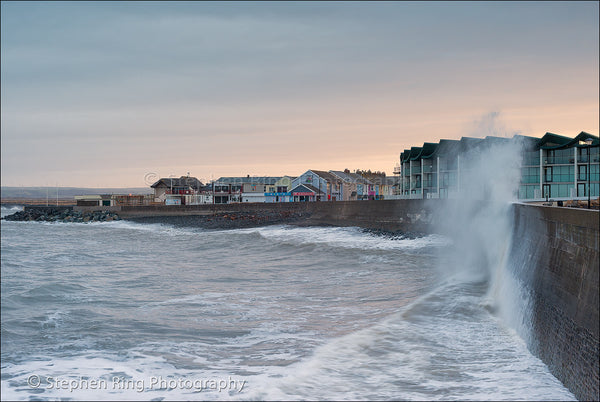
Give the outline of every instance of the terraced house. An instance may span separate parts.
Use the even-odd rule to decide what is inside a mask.
[[[449,140],[443,139],[438,143],[424,143],[422,146],[404,150],[400,155],[400,198],[456,198],[461,190],[465,189],[469,184],[465,179],[467,151],[479,147],[484,147],[499,143],[517,140],[522,150],[521,174],[518,195],[518,199],[531,201],[556,200],[584,200],[590,197],[598,198],[600,194],[600,181],[599,156],[600,142],[598,136],[583,132],[572,138],[547,132],[542,138],[515,136],[511,139],[489,136],[481,139],[477,138],[464,137],[459,140]]]

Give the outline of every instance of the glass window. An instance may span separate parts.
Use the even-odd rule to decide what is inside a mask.
[[[539,152],[540,151],[537,150],[533,151],[527,151],[523,153],[523,160],[522,164],[525,166],[539,165]]]
[[[589,148],[590,155],[592,164],[593,163],[598,163],[600,160],[600,147],[596,146]]]
[[[535,193],[539,186],[533,185],[521,185],[519,188],[519,193],[518,198],[521,199],[534,199],[536,194]]]
[[[565,164],[574,163],[574,152],[572,148],[565,149],[553,150],[548,150],[546,156],[546,160],[548,164]]]
[[[587,180],[587,165],[578,165],[578,180]]]
[[[526,167],[521,169],[521,182],[524,183],[539,183],[539,168],[535,167]]]
[[[591,164],[590,167],[591,178],[589,179],[592,181],[599,181],[600,179],[599,171],[600,169],[600,165],[596,164]]]
[[[544,176],[545,182],[552,182],[553,180],[553,167],[545,167],[544,170]]]

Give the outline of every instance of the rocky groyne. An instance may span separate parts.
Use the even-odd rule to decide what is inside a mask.
[[[103,211],[85,212],[75,211],[71,208],[65,207],[48,207],[28,208],[26,207],[23,211],[19,211],[15,213],[1,218],[7,221],[27,221],[50,222],[78,223],[99,222],[107,222],[121,219],[115,212]]]
[[[306,218],[306,214],[300,212],[286,211],[262,211],[258,211],[242,212],[243,211],[231,212],[218,212],[208,215],[184,215],[178,216],[174,215],[158,216],[135,216],[127,217],[126,220],[142,223],[158,223],[169,224],[177,226],[187,226],[198,227],[208,229],[228,229],[245,228],[279,224],[292,224]]]

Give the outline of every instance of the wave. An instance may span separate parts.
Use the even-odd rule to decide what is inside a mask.
[[[202,372],[180,367],[178,364],[166,361],[163,357],[141,351],[131,351],[125,354],[109,354],[104,351],[91,350],[81,355],[49,359],[43,357],[20,364],[8,363],[3,365],[3,374],[1,385],[3,400],[22,400],[30,398],[37,400],[50,400],[63,399],[67,394],[69,399],[78,400],[97,400],[116,399],[122,400],[161,399],[165,398],[177,400],[216,399],[230,399],[230,395],[238,393],[247,380],[243,377],[223,372],[209,370]],[[210,381],[227,385],[223,389],[213,388]],[[183,353],[182,357],[189,358],[192,362],[201,363],[201,358],[196,359]],[[234,381],[237,388],[229,387]]]
[[[11,215],[24,209],[24,207],[19,205],[14,205],[16,206],[5,207],[7,206],[1,206],[0,211],[0,216],[3,217],[9,215]]]
[[[323,245],[337,248],[352,249],[393,250],[422,249],[443,247],[450,244],[446,237],[439,235],[430,235],[418,238],[404,238],[396,239],[369,233],[357,227],[298,227],[284,225],[286,226],[269,226],[246,229],[238,229],[230,232],[249,234],[258,234],[261,238],[282,244],[299,245]]]
[[[574,396],[553,376],[542,362],[528,352],[526,345],[517,334],[488,312],[479,302],[485,293],[485,284],[472,284],[456,283],[444,285],[417,299],[397,313],[373,326],[332,340],[316,348],[313,355],[302,361],[257,377],[250,384],[250,389],[243,399],[287,400],[292,399],[337,399],[341,395],[348,399],[443,400],[450,398],[464,400],[520,400],[524,399],[547,400],[575,400]]]

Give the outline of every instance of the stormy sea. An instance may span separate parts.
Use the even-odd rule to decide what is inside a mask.
[[[575,398],[527,348],[527,298],[502,269],[506,243],[479,241],[478,251],[489,249],[487,267],[481,268],[482,259],[462,253],[457,239],[435,234],[421,237],[381,236],[355,228],[275,226],[227,230],[213,230],[121,221],[90,223],[1,222],[1,392],[4,400],[210,400],[214,399],[291,400],[571,400]],[[2,207],[2,216],[16,211]]]

